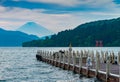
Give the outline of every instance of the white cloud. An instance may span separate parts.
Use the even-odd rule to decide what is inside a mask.
[[[25,1],[32,2],[44,3],[57,4],[58,5],[71,7],[78,6],[78,5],[81,6],[86,7],[84,6],[91,7],[99,7],[103,8],[104,7],[108,7],[109,8],[111,6],[115,6],[115,2],[114,4],[113,0],[65,0],[67,1],[63,0],[27,0]]]
[[[120,11],[118,11],[119,9],[112,5],[110,9],[112,10],[108,12],[109,11],[103,12],[95,12],[97,11],[92,12],[88,11],[90,12],[76,12],[64,14],[47,14],[42,12],[47,10],[41,9],[36,9],[30,10],[32,9],[16,8],[12,8],[4,7],[0,6],[0,27],[4,27],[6,29],[12,29],[12,30],[16,29],[25,23],[29,21],[33,21],[51,30],[55,32],[58,32],[62,30],[75,28],[77,26],[83,23],[93,21],[107,19],[118,17],[120,16]]]
[[[15,29],[22,25],[23,24],[29,21],[34,21],[38,23],[43,26],[44,26],[53,31],[56,32],[69,28],[72,28],[70,27],[74,25],[75,24],[71,25],[73,24],[68,22],[71,20],[72,16],[73,15],[67,14],[46,14],[41,12],[45,10],[41,9],[43,10],[39,9],[41,10],[37,9],[38,10],[34,9],[34,10],[19,8],[13,8],[8,10],[8,8],[5,8],[5,9],[2,7],[0,7],[1,10],[0,13],[1,11],[0,16],[0,26],[5,27],[5,29]]]
[[[71,0],[67,1],[63,0],[26,0],[32,2],[36,2],[47,3],[60,5],[65,6],[74,6],[79,4],[79,0]]]
[[[22,1],[35,2],[42,3],[55,4],[65,6],[73,6],[78,5],[80,0],[71,0],[67,1],[63,0],[12,0],[15,1]]]
[[[5,7],[0,6],[0,12],[3,12],[7,9]]]
[[[61,0],[12,0],[15,1],[24,1],[33,2],[42,3],[55,4],[62,6],[71,7],[76,7],[74,6],[78,7],[78,6],[82,8],[86,7],[89,8],[97,8],[95,9],[99,8],[104,9],[108,10],[106,9],[110,10],[116,8],[118,5],[115,4],[113,0],[67,0],[69,1]]]
[[[12,0],[15,1],[21,1],[19,0]]]

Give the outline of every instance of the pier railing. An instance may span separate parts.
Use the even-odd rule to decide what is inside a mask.
[[[112,50],[111,52],[105,51],[92,51],[88,50],[74,51],[71,50],[67,51],[63,50],[65,51],[51,52],[53,51],[45,51],[39,50],[36,57],[39,56],[42,58],[40,60],[38,57],[38,60],[45,62],[46,62],[55,66],[60,67],[67,70],[71,70],[77,73],[85,75],[89,77],[95,77],[107,82],[113,82],[111,81],[118,82],[119,82],[120,75],[119,73],[120,69],[119,71],[120,59],[120,51],[115,54]]]

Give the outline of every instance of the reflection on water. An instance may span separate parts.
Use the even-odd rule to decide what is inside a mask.
[[[50,50],[52,49],[57,50],[61,48],[59,48],[0,48],[0,82],[94,82],[94,78],[89,78],[81,77],[80,79],[78,74],[73,74],[73,72],[54,67],[45,63],[37,61],[35,57],[37,50],[41,49],[46,50]],[[69,49],[67,48],[62,48],[63,49]],[[76,49],[80,49],[78,48],[73,48]]]

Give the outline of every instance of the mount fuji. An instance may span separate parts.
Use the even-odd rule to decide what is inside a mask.
[[[48,36],[54,34],[53,32],[42,26],[34,22],[27,22],[27,23],[23,25],[19,28],[16,30],[29,34],[38,35],[36,36],[41,37]]]

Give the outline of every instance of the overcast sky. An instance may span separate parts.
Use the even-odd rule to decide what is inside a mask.
[[[120,17],[120,0],[0,0],[0,27],[5,29],[14,30],[16,29],[27,22],[32,21],[37,23],[57,33],[58,32],[67,29],[72,29],[81,24],[87,22],[99,20],[109,19],[116,18]]]

